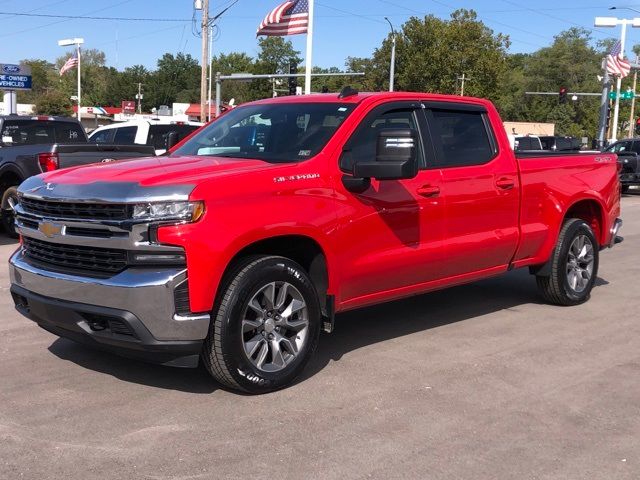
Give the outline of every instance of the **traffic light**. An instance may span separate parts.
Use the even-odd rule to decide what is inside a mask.
[[[636,135],[640,135],[640,119],[639,117],[636,121],[635,125],[635,129],[634,130]]]
[[[567,90],[565,87],[561,87],[559,91],[559,103],[561,104],[565,104],[567,101]]]
[[[296,95],[298,83],[297,82],[297,77],[289,77],[288,85],[289,87],[289,94],[292,95]],[[291,62],[290,64],[289,71],[290,74],[297,74],[298,68],[297,64],[295,62]]]

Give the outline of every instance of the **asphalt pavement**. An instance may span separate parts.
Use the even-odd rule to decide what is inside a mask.
[[[185,370],[146,364],[95,351],[44,331],[15,312],[10,296],[7,268],[0,269],[0,479],[199,479],[220,478],[343,479],[640,479],[640,254],[640,192],[623,197],[624,243],[601,253],[599,279],[588,304],[566,308],[544,305],[536,291],[534,278],[520,270],[493,279],[338,316],[335,333],[322,336],[319,350],[303,378],[291,388],[264,396],[244,396],[220,389],[203,369]],[[7,258],[17,246],[0,234],[0,258]]]

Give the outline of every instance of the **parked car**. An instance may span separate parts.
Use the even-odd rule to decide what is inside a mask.
[[[617,154],[618,162],[620,166],[620,180],[622,187],[622,193],[628,192],[629,188],[634,185],[640,185],[640,167],[638,159],[638,155],[640,152],[640,138],[630,138],[615,142],[606,148],[605,152],[613,153]]]
[[[11,291],[17,310],[52,333],[126,355],[175,366],[195,366],[201,358],[210,374],[226,387],[257,394],[285,387],[300,374],[318,344],[320,331],[332,332],[336,313],[465,283],[525,267],[534,275],[543,298],[552,305],[577,305],[588,300],[598,272],[599,251],[620,241],[620,195],[615,154],[564,154],[545,152],[513,154],[496,108],[488,100],[414,93],[361,94],[349,89],[338,96],[330,94],[276,98],[241,105],[208,125],[167,156],[48,173],[28,179],[19,189],[18,224],[23,243],[10,260]]]
[[[133,120],[128,122],[117,123],[100,127],[93,131],[89,137],[89,141],[101,144],[109,144],[114,143],[130,145],[135,144],[153,146],[155,150],[156,155],[164,154],[167,150],[204,124],[197,122],[183,122],[156,120]]]
[[[540,136],[539,138],[541,142],[543,150],[558,151],[564,152],[569,151],[579,151],[582,145],[580,139],[575,137],[563,136]]]
[[[44,172],[69,167],[126,158],[154,155],[154,150],[148,147],[127,145],[102,145],[88,144],[86,134],[77,120],[65,117],[36,116],[31,117],[11,115],[0,117],[0,190],[2,214],[1,221],[6,233],[13,237],[17,237],[14,226],[14,206],[17,201],[17,186],[25,179]]]

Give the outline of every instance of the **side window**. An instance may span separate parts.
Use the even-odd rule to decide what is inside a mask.
[[[109,128],[111,129],[106,129],[96,133],[92,134],[89,138],[89,143],[97,143],[106,144],[113,143],[114,135],[117,129],[113,128]]]
[[[638,154],[640,154],[640,141],[633,141],[633,143],[631,149],[634,152]]]
[[[347,144],[348,148],[343,154],[340,159],[340,169],[346,172],[351,172],[355,163],[362,161],[371,161],[375,160],[378,134],[383,130],[388,129],[410,129],[419,132],[415,110],[411,109],[400,109],[385,112],[374,118],[366,118],[349,140]],[[420,141],[418,142],[418,164],[424,167],[425,163]]]
[[[626,151],[628,151],[630,146],[630,142],[624,141],[626,142],[620,142],[616,144],[615,144],[611,147],[611,151],[615,152],[616,153]]]
[[[470,165],[477,165],[486,163],[493,159],[497,153],[482,112],[466,111],[431,110],[428,115],[431,131],[437,149],[437,165],[445,167],[452,167]]]
[[[157,150],[166,149],[168,133],[172,130],[170,125],[152,125],[149,129],[149,136],[147,140],[147,145],[151,145]]]
[[[134,126],[130,126],[128,127],[124,127],[115,129],[116,131],[114,139],[114,143],[122,145],[135,144],[135,139],[137,132],[138,127]]]
[[[86,135],[82,129],[78,124],[67,122],[61,122],[59,123],[54,123],[55,127],[56,141],[59,143],[85,143],[86,139]]]

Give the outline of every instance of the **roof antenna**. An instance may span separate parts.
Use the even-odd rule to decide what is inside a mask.
[[[340,99],[346,98],[352,96],[358,95],[358,90],[354,89],[350,86],[345,86],[340,93],[338,97]]]

